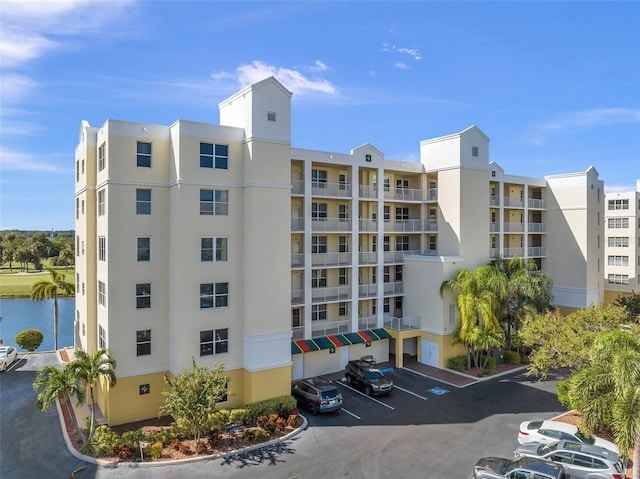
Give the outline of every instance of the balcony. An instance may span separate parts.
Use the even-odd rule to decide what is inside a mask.
[[[352,289],[351,286],[341,286],[339,287],[317,287],[312,289],[312,302],[316,304],[321,303],[341,301],[351,299],[351,293]]]
[[[437,220],[431,220],[406,219],[408,220],[397,220],[393,221],[385,220],[384,225],[384,232],[437,232]]]
[[[297,305],[304,304],[304,290],[292,290],[291,294],[292,296],[292,305]]]
[[[435,197],[432,201],[437,200],[437,190],[433,189],[429,190],[402,188],[386,188],[384,192],[384,198],[387,200],[397,201],[420,202],[428,201],[430,199],[430,195]]]
[[[493,222],[491,223],[490,224],[490,232],[495,233],[500,232],[500,223],[497,223]]]
[[[360,198],[371,199],[377,199],[378,195],[377,194],[377,188],[373,186],[365,185],[359,185],[359,196]]]
[[[547,206],[546,205],[544,200],[540,199],[529,198],[528,201],[528,207],[530,208],[539,209],[543,209]]]
[[[292,180],[292,195],[304,195],[304,181],[302,180]]]
[[[523,257],[524,255],[524,248],[520,247],[522,248],[504,248],[503,257],[506,258]]]
[[[527,249],[528,255],[528,257],[545,257],[546,255],[545,248],[543,247],[530,247]]]
[[[351,263],[351,253],[343,252],[335,252],[331,253],[316,253],[312,254],[312,266],[315,267],[329,266],[350,265]]]
[[[404,255],[404,251],[384,251],[383,254],[383,259],[385,264],[402,263],[403,261]]]
[[[400,295],[404,293],[403,282],[385,282],[383,287],[383,291],[385,296]]]
[[[372,283],[370,284],[360,284],[358,287],[358,294],[360,299],[366,298],[377,297],[377,283]]]
[[[359,218],[359,231],[362,232],[377,232],[377,221],[373,219],[367,218]]]
[[[522,223],[517,223],[513,222],[515,223],[504,223],[504,232],[507,233],[520,233],[524,232],[524,224]]]
[[[348,218],[313,218],[312,221],[312,232],[350,232],[352,229],[352,221]]]
[[[351,190],[351,185],[343,183],[334,183],[312,182],[312,196],[317,197],[328,197],[351,198],[352,195]]]
[[[419,329],[421,326],[421,316],[410,317],[396,318],[398,317],[384,316],[384,327],[390,329],[398,331],[413,329]]]
[[[328,322],[325,320],[321,320],[319,321],[312,321],[312,330],[311,337],[314,338],[327,336],[329,335],[342,334],[351,332],[351,320],[337,321]]]
[[[377,264],[377,252],[373,251],[362,251],[358,253],[359,264],[362,265],[372,264],[373,265]]]
[[[504,206],[506,207],[519,208],[523,208],[524,206],[524,202],[522,198],[516,197],[510,197],[506,196],[508,197],[504,197]]]
[[[500,197],[498,196],[493,195],[491,196],[490,197],[490,206],[500,206]]]
[[[304,224],[305,222],[303,217],[292,217],[291,220],[291,231],[297,232],[300,231],[304,231]]]
[[[304,253],[292,253],[291,256],[291,266],[294,268],[299,268],[304,267]]]
[[[366,317],[358,318],[358,330],[362,330],[375,329],[377,328],[377,316],[368,316],[370,317]]]
[[[304,339],[304,328],[303,326],[299,326],[297,327],[293,327],[292,330],[292,340],[300,340]]]
[[[544,223],[528,223],[528,232],[531,233],[546,233],[546,224]]]

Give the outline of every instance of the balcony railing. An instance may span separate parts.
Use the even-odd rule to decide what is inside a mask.
[[[304,339],[304,329],[303,325],[298,327],[293,327],[292,330],[292,339],[295,340],[300,340]]]
[[[504,232],[507,233],[519,233],[524,232],[524,224],[522,223],[517,223],[513,222],[515,223],[504,223]]]
[[[529,208],[544,209],[546,205],[545,204],[545,200],[539,199],[529,198],[528,200],[528,204]]]
[[[337,321],[330,322],[323,320],[319,321],[312,321],[312,338],[321,337],[330,335],[341,334],[351,332],[351,320]]]
[[[360,232],[376,232],[377,230],[377,221],[370,218],[359,218],[359,228]]]
[[[408,220],[392,220],[384,222],[384,232],[412,232],[431,231],[433,232],[437,231],[437,220],[432,220],[406,219]]]
[[[493,206],[499,206],[500,204],[500,197],[498,196],[493,195],[491,196],[490,197],[490,205]]]
[[[291,266],[294,267],[304,267],[304,253],[292,253],[291,256]]]
[[[386,282],[383,287],[384,295],[396,295],[403,294],[404,291],[403,282]]]
[[[528,256],[531,257],[545,257],[546,255],[545,248],[543,247],[529,247],[527,251],[528,251]]]
[[[358,290],[359,298],[363,298],[376,297],[377,295],[377,284],[373,283],[371,284],[361,284],[358,286]]]
[[[512,258],[517,256],[519,257],[523,257],[524,255],[524,248],[505,248],[503,254],[504,254],[503,258]]]
[[[344,286],[340,287],[321,287],[312,289],[312,303],[321,303],[335,301],[339,301],[351,299],[351,293],[352,291],[351,286]]]
[[[360,265],[373,264],[377,264],[377,252],[373,251],[362,251],[358,253],[359,263]]]
[[[506,196],[502,199],[504,199],[504,206],[509,207],[514,207],[523,208],[524,206],[524,202],[522,198],[516,197],[510,197]]]
[[[528,223],[528,232],[533,233],[546,233],[546,224],[544,223]]]
[[[496,258],[500,257],[500,249],[498,248],[490,248],[489,252],[490,258]]]
[[[384,316],[384,327],[387,328],[398,331],[412,329],[419,329],[421,326],[421,316],[410,317],[396,318],[398,317]]]
[[[407,188],[388,188],[390,189],[385,189],[384,196],[385,199],[397,201],[414,201],[418,202],[427,201],[429,198],[429,192],[434,190],[411,189]],[[437,192],[436,194],[436,200],[437,198]]]
[[[490,224],[490,232],[499,232],[500,230],[500,223],[497,223],[493,222],[491,223]]]
[[[305,222],[303,217],[292,217],[291,220],[291,230],[294,231],[304,231],[304,224]]]
[[[352,230],[352,224],[350,218],[314,218],[312,221],[312,231],[317,232],[328,232],[332,231],[339,232],[348,232]]]
[[[292,290],[291,294],[292,296],[292,305],[304,304],[304,290]]]
[[[347,265],[351,265],[351,254],[346,252],[333,252],[331,253],[316,253],[312,254],[312,266],[328,266]]]
[[[383,259],[385,264],[394,263],[403,263],[404,253],[403,251],[384,251],[383,253],[384,257]]]
[[[302,180],[292,180],[292,194],[295,195],[304,195],[304,181]]]
[[[358,318],[358,329],[360,330],[375,329],[377,328],[377,316],[369,316],[371,317],[366,317]]]
[[[377,188],[373,186],[365,185],[359,185],[359,197],[362,198],[368,198],[375,199],[378,197],[377,192]]]
[[[343,183],[332,183],[312,182],[312,196],[333,197],[349,198],[352,196],[351,189],[351,185]]]

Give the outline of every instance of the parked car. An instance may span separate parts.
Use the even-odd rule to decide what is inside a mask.
[[[529,442],[535,442],[547,444],[557,441],[562,440],[593,445],[606,448],[619,454],[618,448],[611,442],[595,436],[586,436],[574,425],[557,421],[546,420],[544,421],[530,421],[521,423],[518,436],[518,443],[523,444]]]
[[[524,457],[541,458],[562,464],[572,479],[624,479],[626,472],[626,466],[616,453],[608,449],[587,444],[564,441],[559,441],[548,444],[528,443],[519,446],[514,452],[515,458]]]
[[[343,397],[336,385],[325,379],[317,377],[298,380],[292,382],[291,392],[292,396],[296,398],[299,404],[306,409],[313,415],[320,413],[336,411],[342,407]]]
[[[386,394],[390,393],[393,387],[393,381],[385,376],[377,366],[375,359],[371,356],[365,356],[357,360],[353,360],[348,362],[345,368],[345,377],[348,384],[356,386],[363,390],[368,396]]]
[[[472,479],[564,479],[568,477],[565,474],[563,466],[541,459],[535,459],[528,457],[522,457],[518,459],[509,459],[497,457],[488,457],[478,460],[473,470]]]
[[[17,358],[17,349],[13,347],[9,346],[0,346],[0,371],[5,371]]]

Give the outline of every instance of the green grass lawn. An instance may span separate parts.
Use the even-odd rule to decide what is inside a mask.
[[[33,283],[42,279],[49,279],[50,275],[47,271],[39,272],[19,273],[15,272],[9,273],[4,271],[0,273],[0,297],[4,298],[17,297],[29,297]],[[75,272],[71,267],[66,273],[63,266],[60,270],[65,273],[67,282],[74,282]]]

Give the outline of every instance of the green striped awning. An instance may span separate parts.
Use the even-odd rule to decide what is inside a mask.
[[[333,349],[354,344],[362,344],[374,341],[391,338],[391,335],[383,328],[369,330],[364,330],[352,333],[339,334],[305,340],[296,340],[291,342],[291,354],[298,354],[322,350]]]

